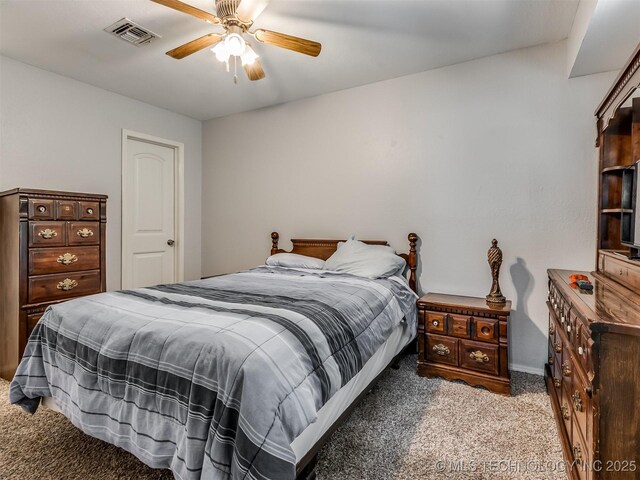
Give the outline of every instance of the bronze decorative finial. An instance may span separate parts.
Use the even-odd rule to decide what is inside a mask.
[[[506,298],[502,295],[499,284],[499,273],[502,262],[502,252],[498,246],[498,241],[494,238],[492,241],[492,245],[488,251],[488,262],[491,268],[492,280],[492,285],[490,293],[486,297],[487,303],[494,304],[506,304]]]

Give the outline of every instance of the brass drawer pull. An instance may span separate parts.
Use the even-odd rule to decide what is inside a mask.
[[[479,363],[486,363],[489,361],[489,357],[484,353],[478,350],[470,353],[470,358],[474,360]]]
[[[39,236],[45,239],[50,239],[57,236],[58,235],[56,231],[48,228],[39,232],[38,235]]]
[[[87,238],[93,236],[94,232],[86,227],[82,229],[77,231],[77,235],[83,238]]]
[[[569,420],[570,416],[570,413],[568,405],[565,403],[563,403],[563,404],[561,407],[562,416],[564,420]]]
[[[67,278],[57,284],[57,289],[65,291],[69,291],[78,286],[78,282],[74,280]]]
[[[57,263],[59,263],[65,265],[70,265],[78,261],[78,257],[76,255],[69,253],[65,253],[57,258]]]
[[[450,354],[450,349],[444,345],[442,344],[436,344],[438,345],[434,345],[432,349],[436,354],[441,356],[445,356]]]
[[[439,322],[438,320],[434,320],[433,319],[432,324],[434,327],[438,327],[439,326]]]
[[[582,412],[582,402],[579,391],[575,391],[575,392],[572,396],[572,401],[574,409],[578,412]]]
[[[563,362],[562,367],[562,372],[564,376],[568,376],[571,374],[571,370],[568,362]]]

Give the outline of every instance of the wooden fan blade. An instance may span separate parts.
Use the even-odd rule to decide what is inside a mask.
[[[254,32],[254,36],[259,42],[277,46],[297,52],[316,57],[320,54],[321,48],[321,44],[317,42],[312,41],[280,33],[262,29],[259,29]]]
[[[211,33],[175,48],[165,53],[176,59],[181,59],[186,57],[218,42],[222,40],[224,36],[223,34],[219,34]]]
[[[241,0],[241,1],[236,11],[236,16],[242,21],[247,23],[256,21],[256,19],[268,5],[270,0]]]
[[[210,13],[200,9],[184,3],[178,0],[150,0],[154,2],[176,10],[193,16],[197,18],[201,19],[209,23],[216,24],[220,23],[220,20],[214,15]]]
[[[244,69],[247,76],[251,81],[256,81],[265,78],[265,73],[261,64],[261,63],[258,57],[251,65],[244,65]]]

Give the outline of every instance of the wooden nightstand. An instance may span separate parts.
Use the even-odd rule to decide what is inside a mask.
[[[508,300],[504,306],[490,306],[481,298],[429,293],[418,300],[419,323],[418,328],[418,348],[419,352],[417,373],[422,376],[439,376],[449,379],[458,379],[474,386],[483,386],[493,392],[511,396],[507,327],[512,303]]]

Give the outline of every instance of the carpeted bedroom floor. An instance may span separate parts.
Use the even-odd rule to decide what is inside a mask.
[[[549,401],[542,377],[516,372],[512,374],[513,397],[508,398],[460,383],[419,377],[414,374],[416,355],[404,357],[400,370],[388,370],[375,388],[363,401],[348,421],[336,432],[320,453],[317,471],[319,480],[371,480],[459,479],[566,479],[562,469],[562,456]],[[32,417],[22,412],[20,408],[8,404],[8,383],[0,379],[0,479],[172,479],[170,472],[151,469],[121,449],[84,435],[60,414],[42,408]]]

